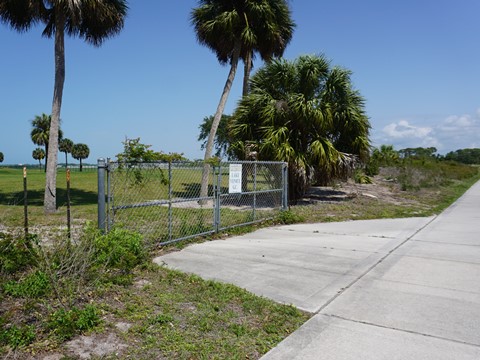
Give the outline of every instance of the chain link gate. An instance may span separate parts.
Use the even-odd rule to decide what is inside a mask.
[[[163,245],[198,236],[210,234],[230,228],[254,223],[273,218],[278,212],[287,208],[287,164],[282,162],[249,162],[245,161],[223,162],[215,166],[210,166],[207,196],[201,196],[201,182],[204,162],[185,162],[121,163],[99,159],[98,164],[98,186],[99,190],[98,219],[99,227],[108,232],[114,225],[140,232],[147,239],[158,242]]]

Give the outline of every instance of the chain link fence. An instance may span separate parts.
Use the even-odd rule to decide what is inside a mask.
[[[147,239],[158,242],[162,245],[198,236],[210,234],[230,228],[254,223],[273,218],[281,210],[287,208],[287,164],[282,162],[223,162],[215,166],[209,165],[208,189],[206,195],[201,197],[201,184],[204,162],[191,162],[119,163],[100,159],[98,164],[99,184],[99,226],[107,231],[114,225],[141,232]]]

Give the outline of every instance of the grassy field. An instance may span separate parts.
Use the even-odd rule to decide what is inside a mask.
[[[253,295],[232,285],[221,284],[156,266],[151,263],[151,257],[189,244],[184,242],[173,247],[151,249],[145,253],[139,235],[115,231],[105,236],[96,233],[96,172],[75,172],[71,175],[73,220],[84,232],[78,233],[74,244],[66,242],[65,232],[57,232],[50,245],[40,245],[46,231],[66,224],[65,194],[66,188],[65,173],[60,171],[58,177],[58,213],[49,217],[44,216],[42,208],[44,173],[38,170],[28,172],[29,217],[32,231],[39,235],[30,242],[0,231],[0,357],[22,359],[60,353],[64,359],[75,359],[72,350],[66,347],[66,342],[80,334],[91,336],[94,343],[112,343],[122,346],[117,355],[104,355],[104,359],[257,359],[305,322],[311,315],[287,305],[281,305]],[[432,166],[414,164],[410,168],[385,169],[372,185],[338,184],[327,190],[329,194],[348,194],[340,200],[314,201],[308,205],[292,206],[289,211],[281,213],[276,220],[227,231],[229,234],[251,231],[259,227],[279,223],[330,221],[417,216],[426,216],[438,213],[453,202],[480,178],[479,168],[443,164]],[[0,223],[10,232],[23,225],[23,171],[0,168]],[[181,186],[189,186],[186,179]],[[85,227],[90,220],[93,224]],[[149,220],[143,219],[148,226]]]
[[[170,182],[167,169],[152,168],[139,171],[133,170],[118,169],[113,172],[111,186],[114,196],[115,207],[147,203],[153,201],[172,199],[194,199],[200,197],[201,168],[173,168]],[[181,202],[173,207],[171,215],[173,219],[169,227],[169,210],[167,206],[156,206],[129,208],[115,211],[115,224],[137,230],[153,241],[163,241],[214,231],[212,203],[200,208],[196,206],[182,206]],[[45,177],[44,172],[38,169],[28,170],[27,182],[29,211],[29,222],[34,230],[40,226],[44,232],[54,227],[64,227],[66,223],[66,175],[64,170],[59,171],[57,178],[57,213],[52,216],[44,217],[42,207]],[[97,221],[97,173],[92,171],[82,172],[71,172],[71,212],[74,225],[82,225],[89,221]],[[24,198],[22,169],[0,168],[0,183],[5,184],[0,191],[0,210],[3,215],[0,224],[9,227],[21,227],[24,221],[23,210]],[[255,211],[238,211],[224,206],[221,211],[221,229],[239,224],[273,217],[277,211],[272,211],[271,206],[280,209],[281,199],[280,191],[272,195],[258,195],[257,207],[262,202],[268,202],[267,208]],[[274,183],[270,179],[272,175],[269,167],[258,165],[256,191],[281,187],[280,182]],[[221,179],[222,202],[234,202],[234,197],[228,195],[228,169]],[[253,204],[253,196],[243,196],[242,201],[249,204]],[[254,189],[253,180],[247,183],[249,192]],[[210,184],[210,195],[213,188]]]

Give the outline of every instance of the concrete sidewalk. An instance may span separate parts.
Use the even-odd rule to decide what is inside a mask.
[[[293,225],[264,229],[239,237],[193,245],[179,252],[159,257],[155,261],[173,268],[197,274],[205,278],[232,283],[258,294],[280,302],[289,303],[316,314],[298,330],[265,355],[265,359],[480,359],[480,183],[477,183],[458,201],[438,217]]]

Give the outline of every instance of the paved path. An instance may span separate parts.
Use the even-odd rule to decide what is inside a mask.
[[[193,245],[181,251],[156,258],[156,262],[170,267],[197,274],[205,278],[228,282],[280,302],[289,303],[315,314],[308,322],[262,358],[267,360],[280,359],[356,359],[456,359],[480,359],[480,183],[477,183],[458,201],[438,217],[384,220],[356,221],[340,223],[306,224],[269,228],[239,237]]]

